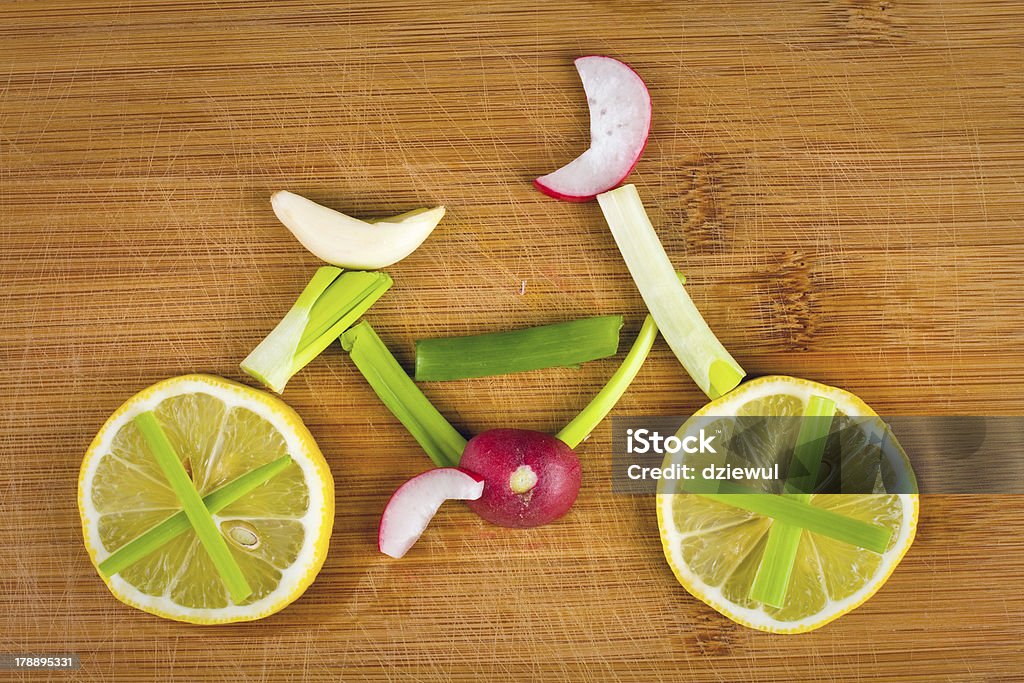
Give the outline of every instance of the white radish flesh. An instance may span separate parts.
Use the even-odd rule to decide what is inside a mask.
[[[645,147],[651,124],[651,99],[645,84],[638,74],[625,64],[612,58],[600,56],[588,56],[577,59],[575,63],[583,84],[589,106],[591,137],[590,147],[575,160],[555,171],[534,181],[535,186],[547,195],[568,201],[586,201],[620,184],[634,168]]]
[[[484,492],[484,478],[457,468],[437,468],[423,473],[407,481],[394,492],[385,509],[379,525],[378,544],[381,552],[394,558],[401,558],[416,543],[441,505],[447,500],[477,500]]]

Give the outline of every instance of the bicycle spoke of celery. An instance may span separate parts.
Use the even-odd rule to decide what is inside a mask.
[[[341,336],[341,344],[378,396],[423,448],[434,463],[441,468],[457,466],[467,442],[433,406],[403,369],[369,324],[364,320],[348,330]]]
[[[169,517],[119,548],[99,564],[99,570],[108,577],[118,573],[157,550],[192,527],[183,509]],[[216,514],[266,482],[289,466],[292,461],[291,456],[285,455],[244,474],[203,497],[203,502],[210,514]]]
[[[812,394],[804,411],[795,445],[784,488],[785,493],[805,495],[811,494],[816,486],[826,444],[836,409],[834,400]]]
[[[614,355],[618,350],[619,332],[623,321],[622,316],[613,315],[588,318],[511,331],[470,336],[420,340],[416,342],[415,380],[420,381],[438,381],[491,376],[555,367],[568,367],[577,366],[585,362]]]
[[[252,591],[217,526],[154,414],[148,411],[135,416],[134,421],[156,461],[182,506],[185,514],[235,603],[239,603],[251,595]]]
[[[790,496],[764,493],[694,493],[707,499],[754,513],[790,525],[882,554],[888,546],[891,535],[890,529],[856,519],[797,500]],[[740,487],[726,487],[724,481],[721,489],[734,490]]]
[[[652,316],[647,315],[637,337],[622,363],[606,384],[583,410],[557,434],[557,438],[574,448],[585,439],[616,404],[636,376],[647,357],[658,334],[658,329]]]
[[[677,278],[671,263],[645,211],[635,187],[630,184],[597,196],[598,200],[612,234],[644,301],[668,344],[691,377],[710,398],[715,399],[734,388],[746,374],[715,336]]]
[[[813,490],[816,484],[826,443],[836,408],[834,401],[815,395],[810,398],[803,415],[784,487],[785,492],[801,502],[809,502]],[[751,599],[778,608],[783,608],[802,534],[801,528],[776,522],[771,526],[765,548],[749,594]]]
[[[334,266],[326,266],[318,269],[293,306],[271,333],[257,346],[241,364],[242,369],[278,393],[282,392],[289,379],[317,356],[366,311],[393,283],[387,273],[353,271],[345,272]]]

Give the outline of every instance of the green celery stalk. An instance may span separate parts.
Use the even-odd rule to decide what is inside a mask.
[[[182,506],[189,521],[235,603],[240,603],[250,595],[252,591],[217,526],[154,414],[149,410],[134,417],[134,421],[147,443],[156,461]]]
[[[182,509],[119,548],[99,564],[99,570],[108,577],[117,574],[166,544],[192,527],[185,512]],[[291,456],[285,455],[277,459],[252,470],[240,476],[203,497],[202,501],[210,514],[216,514],[255,489],[288,467],[292,461]]]
[[[785,493],[802,502],[809,502],[813,489],[816,484],[827,439],[836,408],[833,400],[815,395],[810,398],[803,415],[784,489]],[[749,595],[751,599],[778,608],[783,608],[802,534],[801,528],[775,521],[770,529],[765,549],[757,570]]]
[[[271,333],[257,346],[241,364],[242,369],[279,394],[283,391],[289,379],[317,356],[373,305],[393,284],[391,277],[382,272],[344,271],[338,267],[326,266],[318,269],[293,306]]]
[[[583,410],[557,434],[557,438],[574,448],[585,439],[616,404],[636,376],[647,357],[657,337],[658,329],[653,317],[648,314],[637,337],[622,363],[606,384]]]
[[[622,315],[609,315],[582,319],[505,332],[469,336],[418,340],[416,344],[415,379],[419,381],[443,381],[499,375],[555,367],[568,367],[577,366],[585,362],[614,355],[618,351],[619,331],[623,322]]]
[[[696,493],[708,499],[771,518],[777,521],[882,554],[887,549],[892,531],[883,527],[859,520],[822,508],[818,508],[784,495],[753,493],[749,494],[733,493]]]
[[[434,463],[440,467],[453,467],[458,465],[467,442],[427,399],[390,352],[368,322],[362,321],[341,335],[341,345],[349,354],[354,363],[380,398],[423,448]]]
[[[602,194],[597,198],[613,236],[644,301],[668,344],[691,377],[710,398],[715,399],[734,388],[744,378],[745,372],[715,336],[677,278],[671,263],[645,211],[635,187],[630,184]]]

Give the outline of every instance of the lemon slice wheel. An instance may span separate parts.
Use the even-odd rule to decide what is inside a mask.
[[[675,480],[663,480],[656,503],[663,550],[676,578],[693,595],[732,620],[751,628],[778,633],[796,633],[814,630],[859,606],[881,588],[912,544],[918,519],[919,499],[915,494],[812,495],[810,504],[891,529],[893,533],[888,548],[882,555],[809,532],[802,533],[784,606],[778,609],[750,600],[749,594],[773,520],[695,495],[676,495]],[[813,394],[835,401],[838,416],[872,416],[876,414],[858,397],[840,389],[792,377],[774,376],[751,380],[701,409],[693,416],[800,416]]]
[[[79,479],[79,506],[85,543],[93,564],[97,566],[117,549],[183,509],[133,420],[140,412],[153,411],[202,497],[256,468],[287,455],[293,461],[280,473],[212,516],[254,593],[236,605],[195,533],[190,529],[111,577],[101,575],[112,593],[124,603],[163,617],[195,623],[222,623],[258,619],[276,612],[298,598],[313,581],[326,557],[334,516],[334,491],[329,469],[316,444],[296,413],[275,397],[211,375],[189,375],[161,381],[129,399],[103,425],[85,455]]]

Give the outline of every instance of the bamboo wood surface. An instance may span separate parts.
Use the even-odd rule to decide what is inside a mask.
[[[375,552],[376,521],[391,490],[430,464],[335,346],[291,381],[284,398],[304,417],[333,468],[338,494],[336,531],[324,570],[303,599],[259,624],[204,628],[165,621],[123,606],[108,594],[84,553],[75,502],[80,458],[103,420],[132,393],[167,376],[200,370],[246,381],[237,364],[280,318],[318,264],[273,217],[267,198],[284,187],[359,216],[379,216],[443,202],[449,215],[423,248],[389,270],[397,284],[367,315],[409,369],[415,338],[487,331],[602,314],[626,314],[626,344],[642,323],[642,305],[595,203],[574,206],[540,196],[528,181],[570,159],[587,144],[586,108],[572,59],[588,52],[618,56],[637,68],[651,87],[655,114],[650,144],[633,176],[673,261],[688,275],[688,290],[726,345],[751,374],[788,373],[845,387],[887,414],[1024,414],[1024,141],[1024,6],[1005,2],[608,3],[241,2],[77,1],[0,2],[0,450],[0,652],[78,652],[84,666],[52,679],[147,681],[391,680],[1012,681],[1024,671],[1024,503],[1013,497],[925,497],[917,542],[887,585],[863,607],[816,633],[776,637],[735,626],[678,587],[661,554],[652,500],[611,494],[607,425],[580,447],[585,486],[570,518],[539,530],[514,533],[485,525],[456,504],[445,509],[417,547],[399,563]],[[556,431],[586,402],[618,363],[610,358],[581,368],[424,386],[431,399],[466,435],[499,425]],[[661,342],[617,414],[689,414],[704,401]]]

